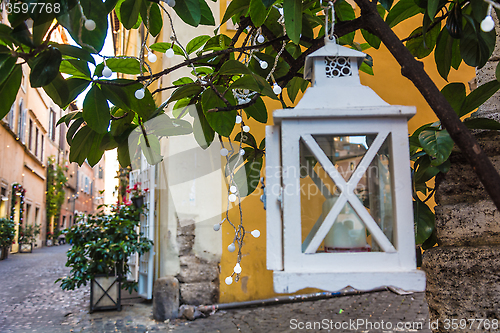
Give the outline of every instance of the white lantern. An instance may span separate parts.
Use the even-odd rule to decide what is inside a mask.
[[[274,271],[274,291],[287,293],[310,287],[336,292],[348,285],[362,291],[383,286],[392,286],[413,291],[425,291],[425,274],[416,267],[407,122],[415,113],[415,107],[389,105],[367,87],[360,84],[358,69],[365,56],[364,53],[343,47],[326,38],[325,46],[307,57],[303,76],[313,82],[295,109],[277,110],[273,113],[275,125],[266,127],[267,258],[267,268]]]

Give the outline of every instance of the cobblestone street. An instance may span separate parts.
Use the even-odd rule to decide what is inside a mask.
[[[136,296],[123,293],[123,309],[120,313],[115,311],[88,313],[89,295],[88,288],[67,292],[62,290],[53,282],[59,277],[68,273],[69,269],[65,267],[65,253],[70,246],[65,245],[34,250],[33,254],[21,254],[9,255],[8,259],[0,262],[0,333],[26,333],[31,332],[54,333],[83,332],[81,333],[136,332],[216,333],[249,332],[384,332],[429,332],[428,312],[423,293],[402,296],[386,291],[314,301],[223,311],[219,311],[210,316],[192,321],[178,319],[163,323],[158,323],[152,320],[152,304]]]

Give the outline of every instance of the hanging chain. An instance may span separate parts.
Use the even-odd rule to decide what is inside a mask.
[[[335,14],[334,5],[335,1],[328,1],[326,5],[323,5],[323,1],[321,0],[320,1],[320,5],[323,10],[324,10],[325,16],[325,36],[327,36],[329,40],[334,40],[335,37],[334,32]],[[329,24],[329,11],[330,10],[331,19],[332,21],[330,26]]]

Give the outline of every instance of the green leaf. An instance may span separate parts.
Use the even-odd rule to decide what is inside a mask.
[[[50,47],[49,49],[41,53],[34,59],[30,76],[30,81],[33,88],[46,86],[54,80],[59,73],[59,69],[62,58],[61,52],[57,49]]]
[[[220,76],[221,75],[227,75],[246,74],[252,74],[252,72],[250,69],[240,62],[236,60],[227,60],[221,67],[219,71]]]
[[[121,167],[125,168],[131,165],[130,153],[129,152],[128,142],[126,141],[125,141],[119,145],[117,149],[117,158]]]
[[[344,22],[349,21],[355,19],[355,14],[353,9],[351,5],[346,1],[336,1],[335,4],[335,13],[338,19],[337,22]],[[351,32],[339,38],[339,44],[351,45],[354,40],[355,32]]]
[[[93,138],[90,151],[89,152],[87,157],[87,161],[91,167],[94,167],[101,159],[104,153],[104,151],[101,147],[101,143],[104,136],[104,134],[95,134]]]
[[[202,93],[201,100],[202,108],[206,118],[212,129],[213,129],[222,136],[229,137],[235,125],[236,111],[220,112],[208,112],[209,110],[220,107],[226,107],[225,103],[217,96],[216,92],[212,89],[207,89]]]
[[[424,11],[416,4],[414,0],[401,0],[395,4],[389,12],[386,18],[386,22],[391,28],[403,21],[418,14]]]
[[[172,43],[160,42],[158,43],[152,44],[150,47],[151,50],[163,53],[165,53],[168,49],[172,48]],[[178,45],[174,44],[173,48],[174,50],[174,54],[184,56],[184,52],[182,50]]]
[[[79,130],[73,138],[69,156],[69,161],[78,163],[81,167],[88,155],[92,147],[92,143],[97,133],[92,130],[89,126],[84,126]]]
[[[129,30],[133,28],[137,21],[140,13],[141,3],[142,5],[143,0],[125,0],[120,7],[120,16],[121,22],[125,28]]]
[[[0,120],[9,112],[11,107],[16,99],[17,93],[20,87],[22,75],[22,70],[21,65],[17,65],[14,69],[2,84],[0,84],[0,100],[2,101],[0,104]]]
[[[262,166],[262,158],[257,158],[256,160],[250,161],[246,163],[235,173],[234,178],[234,182],[237,184],[238,192],[241,197],[244,197],[252,193],[256,189],[259,184],[260,180],[260,173]]]
[[[422,147],[432,159],[431,163],[433,166],[439,165],[446,161],[451,153],[454,143],[446,130],[425,130],[420,133],[419,138]]]
[[[63,122],[68,126],[71,121],[78,119],[82,117],[82,112],[80,111],[72,111],[74,112],[70,112],[63,116],[59,119],[56,125],[57,126],[63,123]]]
[[[234,16],[234,15],[243,11],[245,11],[249,8],[250,0],[234,0],[230,2],[228,7],[227,8],[222,20],[221,21],[221,25],[223,24]]]
[[[10,56],[12,55],[6,54],[0,54],[0,84],[1,84],[7,79],[14,68],[17,61],[17,58]]]
[[[298,77],[294,77],[287,85],[286,87],[288,96],[292,102],[292,103],[295,102],[296,97],[302,85],[303,81],[306,81],[303,79]]]
[[[213,50],[214,51],[226,49],[231,43],[232,41],[229,37],[225,35],[220,34],[218,35],[213,37],[209,40],[208,40],[203,49],[203,51],[209,51]]]
[[[202,25],[215,26],[215,19],[210,8],[205,1],[206,0],[199,0],[201,16],[200,23]]]
[[[453,55],[453,48],[455,41],[449,34],[447,29],[443,28],[437,39],[436,44],[436,48],[434,54],[436,64],[438,71],[440,75],[443,79],[447,80],[448,75],[451,68],[452,61]]]
[[[102,91],[97,85],[93,85],[89,92],[87,94],[83,103],[83,117],[88,126],[92,129],[98,133],[105,133],[108,128],[110,120],[110,114],[108,104],[106,99]]]
[[[192,83],[194,84],[189,84],[178,88],[172,93],[168,101],[168,103],[188,97],[193,97],[199,94],[199,93],[203,91],[203,89],[200,85],[196,84]]]
[[[477,108],[485,102],[494,94],[500,89],[500,82],[496,80],[493,80],[487,83],[480,86],[474,90],[466,97],[459,114],[460,117],[464,116],[471,112]]]
[[[87,50],[70,45],[53,43],[49,44],[56,48],[61,52],[63,56],[68,56],[79,59],[84,60],[91,63],[95,65],[95,60]]]
[[[260,27],[265,21],[269,12],[269,11],[263,3],[262,0],[250,0],[250,17],[255,26],[256,27]]]
[[[243,139],[241,136],[241,132],[240,132],[235,136],[234,141],[237,142],[241,142],[246,144],[254,148],[255,149],[257,149],[257,145],[256,141],[254,137],[251,133],[244,133],[243,135]]]
[[[469,118],[465,120],[464,119],[464,124],[470,129],[477,129],[496,130],[500,130],[500,123],[493,119],[483,118]]]
[[[91,75],[89,67],[87,62],[83,60],[74,59],[70,59],[68,60],[63,60],[60,65],[59,70],[62,73],[64,73],[72,75],[76,77],[85,78],[91,79]]]
[[[391,9],[393,2],[393,0],[381,0],[379,1],[381,5],[385,10],[389,11]]]
[[[158,4],[151,2],[142,0],[143,5],[141,7],[141,13],[142,21],[148,23],[148,28],[151,35],[155,37],[159,34],[163,26],[162,14]],[[147,16],[148,10],[149,6],[149,17]]]
[[[374,35],[363,29],[361,29],[361,32],[363,37],[368,44],[376,49],[377,49],[380,47],[381,41],[378,37]]]
[[[101,84],[101,88],[108,99],[112,103],[127,111],[132,110],[146,121],[153,115],[157,108],[153,98],[149,89],[145,89],[145,95],[143,99],[139,99],[135,98],[135,91],[144,88],[142,84],[132,80],[122,79],[118,79],[114,80],[110,80],[115,84]]]
[[[204,45],[211,37],[207,35],[201,35],[194,38],[190,41],[188,43],[186,47],[186,51],[189,55],[190,54],[196,51]]]
[[[445,5],[446,5],[446,0],[428,0],[427,5],[427,14],[430,19],[433,20],[439,10]]]
[[[73,141],[73,138],[78,130],[79,130],[84,121],[82,117],[75,119],[75,121],[69,126],[68,131],[66,134],[66,138],[69,145],[71,146]]]
[[[406,44],[406,46],[413,56],[419,59],[427,57],[433,50],[440,32],[441,28],[440,24],[436,24],[432,29],[425,34],[425,40],[423,34],[417,37],[409,40]],[[422,34],[422,26],[413,31],[410,35],[410,37],[420,34]]]
[[[419,200],[417,201],[413,201],[414,218],[415,230],[415,243],[420,244],[424,243],[431,235],[434,230],[435,226],[435,218],[434,214],[426,204]]]
[[[292,41],[296,44],[300,44],[300,36],[302,29],[302,0],[283,0],[283,8],[285,21],[285,25],[287,34]]]
[[[106,60],[106,65],[114,72],[118,72],[126,74],[136,75],[141,73],[139,61],[137,59],[127,58],[110,58]],[[147,70],[143,67],[143,73]]]
[[[462,83],[450,83],[443,88],[440,93],[442,93],[458,115],[459,115],[462,106],[466,98],[466,86]]]
[[[163,157],[161,154],[161,149],[159,139],[154,135],[147,135],[146,138],[141,135],[140,140],[140,146],[145,157],[147,161],[150,165],[155,165],[162,161]],[[147,137],[147,142],[146,140]]]
[[[197,27],[201,20],[201,9],[199,0],[184,0],[182,1],[176,1],[176,5],[173,7],[179,17],[186,23],[192,26]]]
[[[268,115],[266,106],[261,97],[258,97],[256,103],[244,109],[248,116],[253,118],[259,122],[264,123],[266,123],[268,119]]]
[[[255,91],[272,98],[278,100],[278,98],[267,81],[266,81],[261,77],[257,75],[253,74],[254,75],[246,75],[237,80],[231,84],[230,89],[247,89]]]
[[[485,65],[492,53],[495,45],[495,32],[494,28],[491,32],[486,33],[479,29],[479,27],[475,27],[468,23],[467,23],[464,29],[462,38],[460,44],[460,53],[465,63],[472,67],[477,67],[481,68]],[[478,25],[475,21],[474,24]]]

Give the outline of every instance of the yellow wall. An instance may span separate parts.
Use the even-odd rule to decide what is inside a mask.
[[[246,235],[242,252],[242,267],[241,280],[228,286],[224,283],[224,279],[232,273],[236,260],[236,252],[231,253],[227,251],[227,246],[233,241],[234,235],[233,228],[226,223],[222,225],[223,243],[223,251],[221,260],[220,287],[220,302],[222,303],[267,298],[275,296],[273,289],[272,272],[266,269],[266,220],[265,211],[259,198],[262,193],[260,188],[242,202],[244,226],[247,232],[257,229],[261,230],[261,236],[257,240],[249,234]],[[381,97],[390,104],[399,105],[416,105],[418,114],[409,121],[409,129],[410,133],[423,124],[438,120],[424,99],[410,81],[402,76],[400,66],[384,46],[382,45],[379,50],[371,49],[365,51],[374,58],[374,77],[361,72],[361,83],[369,86]],[[449,77],[449,82],[464,82],[468,88],[467,82],[475,77],[475,69],[467,66],[463,63],[457,72],[452,68]],[[440,89],[448,83],[439,76],[434,61],[433,53],[423,61],[427,72]],[[421,16],[400,24],[394,29],[400,38],[406,37],[422,21]],[[251,132],[259,143],[265,136],[264,125],[252,120],[248,120],[244,117],[245,121],[251,128]],[[281,109],[281,104],[267,99],[266,104],[269,110]],[[229,217],[233,222],[238,221],[239,213],[235,208],[229,211]],[[356,36],[358,42],[364,42],[359,31]],[[223,27],[221,32],[230,35],[233,33]],[[221,14],[226,6],[225,1],[221,1]],[[298,293],[312,292],[310,290],[302,290]],[[272,124],[271,118],[268,124]]]

